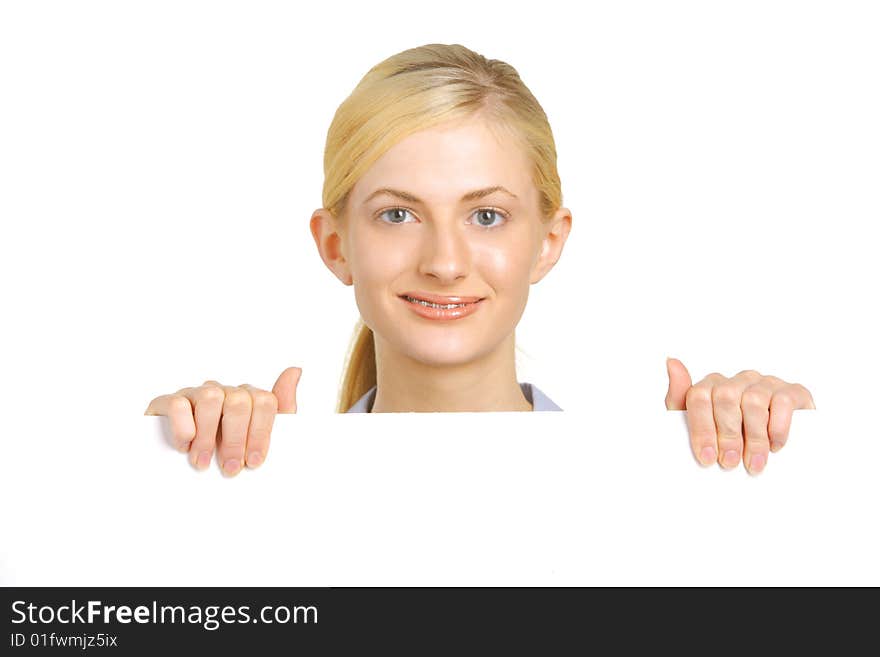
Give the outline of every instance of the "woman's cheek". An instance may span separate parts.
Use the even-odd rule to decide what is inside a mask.
[[[528,295],[531,263],[530,254],[523,246],[517,242],[493,247],[487,246],[480,250],[477,261],[481,263],[482,276],[498,297],[503,298],[519,306],[524,305]]]
[[[362,316],[368,324],[374,323],[387,313],[388,306],[392,303],[396,285],[399,285],[406,271],[407,263],[413,248],[393,239],[367,239],[365,235],[360,237],[358,250],[352,254],[351,262],[356,301]]]

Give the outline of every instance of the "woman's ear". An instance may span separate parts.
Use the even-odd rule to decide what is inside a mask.
[[[328,211],[322,207],[314,212],[310,221],[310,229],[320,255],[326,266],[336,275],[338,279],[346,285],[352,285],[353,281],[348,261],[345,257],[343,246],[344,242],[339,220]]]
[[[552,268],[560,258],[564,244],[570,232],[572,219],[570,211],[566,208],[559,208],[550,222],[542,241],[540,252],[533,267],[530,283],[534,284],[541,280]]]

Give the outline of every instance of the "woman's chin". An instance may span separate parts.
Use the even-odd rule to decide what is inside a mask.
[[[403,350],[405,354],[414,360],[426,365],[438,367],[447,367],[464,365],[478,359],[484,351],[474,345],[456,344],[434,344],[406,345]]]

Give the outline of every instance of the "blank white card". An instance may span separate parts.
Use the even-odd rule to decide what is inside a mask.
[[[700,467],[691,455],[684,412],[659,410],[624,419],[616,435],[593,431],[588,413],[499,413],[283,415],[276,418],[268,460],[259,468],[225,478],[214,461],[209,471],[198,472],[167,443],[167,418],[138,416],[117,432],[99,431],[92,445],[50,440],[15,447],[3,479],[3,538],[0,554],[0,578],[5,585],[144,586],[543,585],[879,585],[876,503],[878,488],[869,466],[877,454],[853,455],[827,449],[819,411],[795,411],[788,446],[771,457],[762,475]]]

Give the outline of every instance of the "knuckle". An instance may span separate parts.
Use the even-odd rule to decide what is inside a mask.
[[[767,394],[759,388],[754,387],[744,390],[742,397],[742,407],[752,409],[766,409],[768,406]]]
[[[718,437],[719,445],[722,445],[725,451],[732,449],[736,451],[739,451],[743,443],[743,436],[739,431],[731,427],[721,427],[718,432]]]
[[[265,454],[268,450],[269,444],[268,436],[253,436],[247,441],[246,450],[248,454],[255,452],[261,452],[265,459]]]
[[[237,451],[241,446],[242,450],[247,438],[247,428],[242,428],[240,429],[222,431],[220,437],[220,449],[225,451]]]
[[[234,390],[236,391],[231,391],[226,395],[224,404],[225,408],[233,412],[240,412],[251,409],[251,398],[249,392],[242,390]]]
[[[759,453],[768,453],[770,444],[769,438],[765,437],[761,439],[753,437],[748,437],[745,441],[745,451],[750,454]]]
[[[277,412],[278,404],[278,400],[273,393],[265,391],[256,391],[253,396],[253,408],[262,412],[273,413]]]
[[[228,437],[224,437],[219,450],[221,457],[221,462],[225,462],[228,458],[241,458],[244,453],[245,442],[243,440],[235,439]]]
[[[686,404],[688,408],[698,405],[707,403],[711,401],[710,391],[706,388],[693,386],[686,391]]]
[[[173,414],[180,414],[187,413],[192,411],[191,403],[187,397],[175,395],[169,400],[168,404],[169,412]]]
[[[740,393],[734,385],[728,384],[722,384],[712,388],[712,398],[713,402],[725,404],[732,404],[738,402],[740,397]]]
[[[737,375],[738,376],[751,379],[757,379],[763,376],[757,371],[753,369],[747,369],[739,372]]]
[[[774,396],[777,402],[782,402],[785,406],[793,405],[795,400],[793,394],[789,390],[783,389],[775,392],[773,396]]]
[[[745,440],[748,451],[753,454],[756,453],[767,452],[769,448],[769,439],[765,437],[750,436]]]
[[[211,404],[218,404],[223,402],[225,395],[224,391],[220,387],[212,385],[205,385],[207,386],[202,386],[199,392],[199,401]]]

